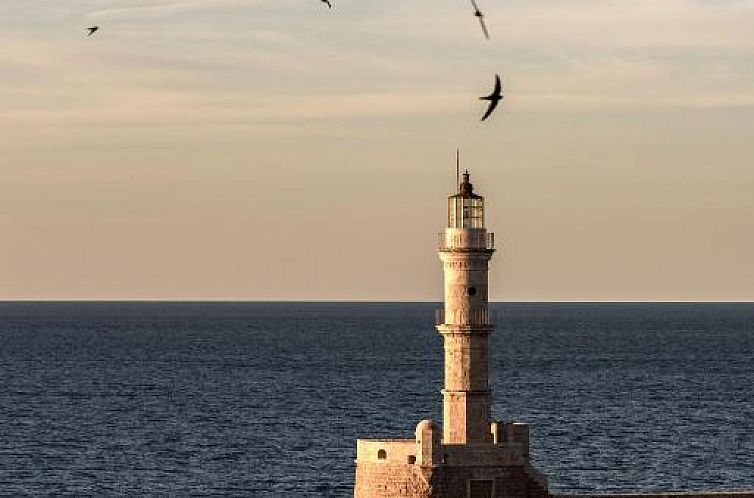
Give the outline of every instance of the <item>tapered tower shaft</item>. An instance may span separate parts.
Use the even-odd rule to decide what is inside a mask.
[[[547,479],[529,464],[529,425],[510,421],[491,421],[491,395],[488,382],[488,340],[493,329],[488,313],[488,264],[494,252],[493,235],[485,230],[484,198],[474,193],[467,171],[459,180],[459,193],[448,197],[448,224],[439,236],[439,254],[444,270],[444,307],[438,311],[437,328],[443,338],[445,354],[445,374],[443,394],[444,414],[443,428],[431,420],[423,420],[417,425],[413,439],[361,439],[357,441],[354,498],[553,498],[548,491]]]
[[[492,329],[488,307],[488,264],[494,251],[494,234],[487,232],[484,223],[484,198],[473,192],[467,171],[462,177],[458,193],[448,198],[448,223],[445,231],[439,234],[439,255],[444,267],[444,309],[438,313],[438,329],[444,340],[445,359],[443,444],[485,443],[493,441],[490,429],[491,418],[490,393],[488,381],[488,339]]]

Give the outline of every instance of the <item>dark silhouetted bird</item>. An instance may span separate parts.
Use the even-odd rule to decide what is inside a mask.
[[[488,108],[481,120],[482,121],[486,120],[492,113],[498,105],[499,101],[503,100],[502,89],[501,81],[499,75],[495,74],[495,86],[493,92],[489,96],[481,97],[480,96],[480,100],[486,100],[490,101]]]
[[[99,30],[99,26],[95,26],[87,28],[88,31],[88,35],[86,36],[92,36],[95,32]]]
[[[484,16],[478,7],[475,0],[471,0],[472,5],[474,9],[474,14],[478,19],[480,23],[483,33],[488,40],[489,38],[489,34],[484,20]]]
[[[320,0],[324,3],[331,9],[332,7],[330,0]]]

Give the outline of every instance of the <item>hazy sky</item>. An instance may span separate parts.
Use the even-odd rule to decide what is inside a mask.
[[[754,300],[754,0],[479,0],[494,39],[484,41],[466,0],[334,0],[331,12],[318,0],[1,0],[0,5],[0,299],[441,299],[441,268],[435,252],[436,233],[445,223],[445,197],[454,191],[454,151],[457,146],[478,190],[488,198],[488,225],[502,246],[491,266],[493,300]],[[503,106],[487,123],[478,123],[495,73],[501,73],[508,93]],[[83,28],[99,24],[102,31],[88,39]]]

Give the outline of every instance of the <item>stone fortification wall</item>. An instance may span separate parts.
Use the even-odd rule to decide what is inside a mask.
[[[546,478],[528,463],[528,426],[524,424],[495,422],[491,424],[491,438],[495,443],[447,445],[441,442],[441,430],[438,425],[427,419],[417,425],[414,439],[357,439],[356,480],[354,490],[354,498],[549,498]]]
[[[435,496],[431,491],[429,482],[431,478],[431,471],[423,467],[416,465],[363,462],[358,462],[357,466],[354,493],[354,498],[431,498]]]
[[[355,498],[465,498],[469,496],[491,496],[495,498],[549,498],[546,485],[542,483],[536,472],[530,472],[529,466],[511,466],[501,467],[479,466],[451,466],[425,467],[414,465],[379,463],[360,463],[357,467],[354,494]],[[481,487],[488,486],[492,494],[473,495],[469,487],[478,483]]]
[[[529,472],[529,466],[512,466],[498,467],[480,466],[476,467],[462,466],[455,467],[450,466],[439,469],[437,473],[431,477],[430,482],[432,486],[431,498],[464,498],[469,496],[478,496],[482,497],[491,496],[495,498],[549,498],[546,486],[534,474]],[[470,487],[476,484],[480,485],[476,495]],[[490,496],[482,491],[486,484]]]

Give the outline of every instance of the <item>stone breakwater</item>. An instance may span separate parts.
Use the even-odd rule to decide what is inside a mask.
[[[744,491],[703,491],[681,492],[632,493],[626,493],[587,494],[550,494],[550,498],[754,498],[754,490],[748,490]]]

